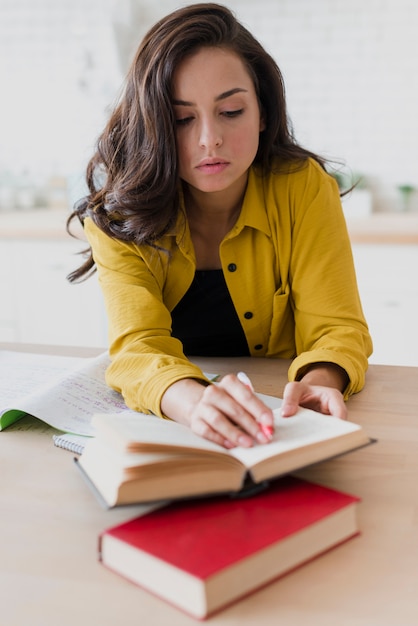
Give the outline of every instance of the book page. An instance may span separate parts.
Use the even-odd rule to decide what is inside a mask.
[[[168,419],[165,420],[154,416],[135,412],[111,415],[101,415],[99,411],[94,417],[93,423],[107,439],[111,438],[113,444],[123,450],[130,448],[138,450],[147,449],[158,449],[167,447],[181,449],[206,450],[223,454],[227,451],[222,446],[204,439],[192,432],[190,428]],[[282,402],[280,398],[263,394],[257,393],[258,397],[273,410],[280,408]],[[206,377],[210,380],[214,379],[217,375],[205,373]]]
[[[100,439],[109,441],[113,447],[121,452],[129,449],[133,452],[148,451],[161,451],[169,453],[176,449],[179,453],[183,450],[203,450],[221,453],[228,453],[224,448],[197,435],[189,427],[167,419],[162,419],[156,416],[137,413],[131,415],[119,413],[111,415],[96,414],[93,418],[93,424]]]
[[[248,468],[260,461],[303,446],[329,439],[355,431],[361,430],[357,424],[319,413],[312,410],[301,408],[295,416],[287,418],[281,417],[279,408],[275,410],[275,433],[272,441],[267,444],[256,444],[251,448],[238,447],[228,450],[193,433],[189,427],[171,421],[137,413],[132,416],[124,414],[114,415],[95,415],[92,422],[97,426],[98,435],[108,441],[120,450],[142,451],[161,451],[166,450],[168,454],[176,449],[180,453],[187,449],[198,450],[233,456]]]
[[[275,420],[275,432],[272,441],[265,445],[257,444],[250,448],[235,448],[230,450],[230,454],[239,460],[248,468],[265,459],[271,457],[312,444],[347,434],[362,429],[357,424],[331,416],[322,414],[312,410],[300,408],[295,416],[283,418],[278,410],[274,410]]]
[[[94,430],[91,424],[92,415],[97,412],[107,413],[121,411],[131,412],[126,406],[121,395],[109,388],[105,381],[105,371],[110,362],[107,352],[93,358],[79,358],[6,351],[0,351],[0,383],[1,415],[5,417],[8,411],[21,411],[38,418],[57,429],[81,435],[94,435]]]
[[[95,432],[91,422],[94,413],[113,414],[121,412],[137,417],[138,413],[128,408],[120,394],[108,387],[105,380],[105,372],[110,363],[110,357],[106,351],[95,357],[71,357],[0,350],[0,430],[10,425],[25,413],[37,418],[58,430],[85,436],[94,436]],[[204,374],[210,379],[216,378],[215,374]]]
[[[38,419],[28,414],[24,414],[23,416],[9,426],[7,427],[8,431],[13,432],[30,432],[36,434],[48,434],[53,435],[57,433],[56,429],[45,422]],[[85,439],[90,439],[90,437],[85,437]]]
[[[84,358],[74,357],[56,356],[0,350],[0,396],[1,400],[0,415],[9,407],[16,407],[20,400],[50,380],[59,377],[75,368],[84,362]]]

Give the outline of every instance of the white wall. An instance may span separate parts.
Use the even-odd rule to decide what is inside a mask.
[[[397,185],[404,184],[418,185],[418,56],[417,52],[418,4],[412,0],[230,0],[225,3],[264,45],[276,60],[284,75],[290,115],[294,125],[297,138],[308,147],[329,157],[343,160],[351,170],[362,173],[369,178],[374,194],[375,210],[398,210],[401,206]],[[151,1],[133,0],[130,5],[140,18],[139,40],[148,25],[179,5],[175,0],[163,0],[155,4]],[[417,202],[412,207],[418,209]]]
[[[398,184],[408,183],[418,186],[418,124],[416,111],[418,102],[418,59],[416,39],[418,28],[418,3],[412,0],[230,0],[226,3],[261,41],[276,59],[285,77],[290,112],[298,139],[312,150],[343,160],[353,171],[360,171],[372,180],[377,209],[384,210],[399,208]],[[59,173],[70,176],[82,169],[122,80],[121,68],[126,68],[127,59],[150,25],[181,4],[176,0],[58,0],[0,0],[0,77],[2,88],[0,127],[2,146],[0,153],[0,187],[4,186],[4,170],[18,177],[27,169],[49,174]]]
[[[292,0],[264,0],[264,2],[230,2],[231,6],[242,6],[244,18],[270,50],[284,72],[291,114],[299,137],[315,149],[331,155],[342,156],[355,167],[390,183],[418,182],[418,125],[416,112],[418,101],[418,58],[417,51],[418,4],[412,0]],[[259,11],[263,4],[267,10]]]

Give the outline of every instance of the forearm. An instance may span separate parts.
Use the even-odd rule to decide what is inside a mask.
[[[167,417],[185,425],[190,426],[191,420],[191,416],[197,404],[201,401],[205,388],[203,381],[199,381],[192,379],[182,379],[169,386],[161,400],[161,413]]]

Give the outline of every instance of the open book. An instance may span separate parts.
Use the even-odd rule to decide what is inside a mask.
[[[98,496],[107,507],[165,499],[170,499],[223,492],[239,492],[249,484],[256,484],[346,452],[370,443],[369,437],[359,425],[333,417],[323,415],[308,409],[300,409],[296,415],[290,418],[281,417],[279,409],[275,409],[275,436],[270,443],[245,449],[239,447],[229,450],[196,435],[187,427],[174,422],[143,414],[129,415],[95,415],[92,422],[97,436],[87,443],[83,453],[77,462]]]
[[[108,353],[104,352],[98,356],[89,358],[51,355],[0,350],[0,431],[27,415],[35,417],[58,430],[86,436],[94,435],[91,419],[94,413],[113,413],[121,411],[132,413],[126,406],[121,395],[109,388],[105,381],[105,371],[110,362]]]

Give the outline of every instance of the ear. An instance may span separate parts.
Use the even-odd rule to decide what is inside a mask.
[[[265,121],[264,116],[261,112],[260,115],[260,119],[259,128],[259,132],[261,132],[265,130],[266,129],[266,125]]]

